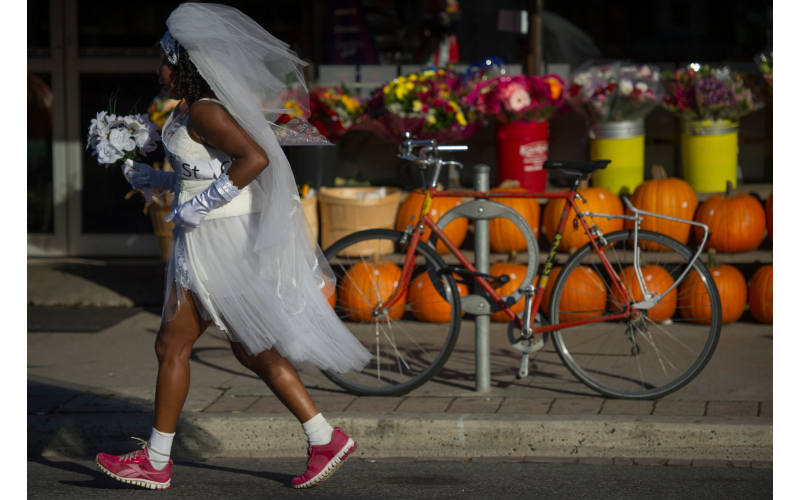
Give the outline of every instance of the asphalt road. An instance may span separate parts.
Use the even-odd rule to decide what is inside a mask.
[[[611,499],[615,500],[706,499],[771,499],[773,495],[773,469],[649,466],[578,465],[520,463],[384,462],[356,462],[345,464],[329,481],[309,490],[294,490],[289,485],[291,478],[303,471],[303,462],[236,462],[230,461],[180,462],[175,466],[172,489],[162,491],[146,490],[118,482],[100,472],[93,461],[49,461],[39,458],[28,462],[27,498],[90,499],[144,498],[251,499],[404,499]]]

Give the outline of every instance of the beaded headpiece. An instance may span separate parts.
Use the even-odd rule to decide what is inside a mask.
[[[174,38],[168,30],[167,31],[161,40],[160,39],[160,44],[166,55],[169,62],[174,65],[178,65],[180,45],[177,39]]]

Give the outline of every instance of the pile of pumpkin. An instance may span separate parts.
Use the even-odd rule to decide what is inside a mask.
[[[631,196],[632,204],[642,210],[707,224],[710,232],[706,247],[709,251],[707,264],[719,290],[724,324],[738,320],[749,302],[752,315],[759,322],[772,324],[772,265],[762,266],[753,276],[749,289],[741,272],[733,266],[719,263],[714,254],[754,250],[761,244],[766,229],[772,241],[772,193],[763,209],[759,201],[751,195],[736,192],[729,182],[726,193],[713,196],[698,206],[696,195],[687,182],[677,178],[668,178],[663,167],[653,166],[653,178],[639,186]],[[528,248],[520,231],[509,220],[497,219],[489,222],[491,252],[513,254],[508,262],[497,262],[490,267],[490,275],[509,275],[510,281],[496,291],[502,296],[509,295],[519,287],[527,271],[527,266],[516,264],[513,255]],[[414,279],[408,288],[408,296],[393,311],[394,320],[401,317],[407,301],[415,304],[411,311],[419,321],[440,322],[449,320],[450,306],[436,292],[428,275],[424,273]],[[697,285],[698,273],[691,273],[681,285],[649,312],[650,318],[663,321],[671,318],[679,305],[683,316],[699,322],[708,322],[708,297],[681,293],[680,297],[695,296],[691,301],[677,298],[681,290]],[[609,296],[602,279],[590,268],[581,265],[570,278],[564,293],[580,293],[582,310],[603,311]],[[343,280],[353,280],[356,288],[362,274],[372,280],[380,275],[381,301],[388,298],[401,272],[399,266],[373,258],[373,263],[363,262],[352,267]],[[613,214],[627,213],[618,197],[605,187],[591,187],[578,190],[587,203],[580,205],[582,211]],[[659,232],[687,244],[692,226],[646,216],[642,222],[642,229]],[[524,217],[538,239],[540,208],[535,199],[509,198],[489,198],[513,208]],[[582,227],[573,223],[576,218],[572,212],[558,248],[559,252],[572,252],[590,241]],[[541,227],[548,241],[552,243],[566,200],[552,198],[545,207]],[[400,208],[395,229],[403,231],[420,212],[424,196],[419,191],[410,193]],[[647,265],[643,272],[655,286],[648,291],[660,293],[673,284],[672,276],[659,265]],[[369,321],[371,305],[350,294],[340,297],[357,321]],[[457,248],[467,238],[467,219],[455,219],[443,231]],[[462,203],[458,198],[436,197],[429,215],[435,222],[449,210]],[[631,221],[601,218],[593,221],[605,234],[633,226]],[[621,283],[632,283],[628,292],[637,300],[642,300],[642,292],[629,265],[619,276]],[[547,313],[552,285],[561,268],[554,267],[542,298],[542,311]],[[568,312],[560,317],[561,322],[584,319],[598,313]],[[492,192],[525,192],[513,181],[494,188]],[[490,316],[493,321],[508,322],[508,316],[502,311]],[[522,312],[523,300],[511,307],[518,315]],[[450,252],[440,240],[436,248],[439,253]],[[469,293],[463,284],[458,284],[459,294],[464,297]],[[702,230],[696,228],[696,239],[702,239]],[[571,302],[570,297],[562,296],[562,305]],[[422,240],[429,240],[430,231],[426,231]],[[378,301],[377,293],[366,299]],[[586,303],[590,296],[597,304]]]

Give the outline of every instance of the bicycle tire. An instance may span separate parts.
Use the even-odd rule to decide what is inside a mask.
[[[383,329],[380,321],[367,321],[362,318],[354,319],[355,315],[343,308],[341,297],[343,293],[353,294],[353,289],[345,290],[347,283],[353,283],[345,277],[351,267],[365,261],[363,253],[369,254],[373,248],[378,248],[380,252],[393,252],[384,254],[382,258],[394,258],[401,269],[408,247],[400,244],[403,232],[384,229],[370,229],[351,234],[330,245],[323,253],[337,278],[336,291],[338,297],[336,311],[344,323],[373,355],[373,361],[363,370],[357,373],[341,374],[327,370],[323,372],[331,381],[351,393],[361,396],[399,396],[418,388],[439,373],[455,347],[461,323],[461,304],[456,283],[452,275],[440,271],[447,267],[443,260],[432,248],[421,242],[416,246],[417,262],[422,257],[422,264],[415,264],[415,274],[412,279],[425,272],[432,276],[442,276],[441,287],[435,287],[441,298],[450,303],[450,318],[437,331],[433,325],[415,321],[413,305],[406,303],[401,317],[395,320],[387,319]],[[385,368],[381,371],[379,362],[385,354],[380,352],[380,341],[383,336],[390,340],[387,330],[391,330],[391,345],[395,354],[398,370],[389,380]],[[392,321],[412,343],[419,356],[415,356],[408,346],[398,349],[400,336],[395,336]],[[375,327],[377,353],[361,330],[362,326]],[[427,332],[425,342],[413,336],[415,332]],[[422,357],[432,358],[429,352],[435,350],[435,357],[424,367]],[[340,255],[352,251],[356,248],[359,256],[351,257]],[[383,300],[387,299],[382,288],[377,294]],[[404,359],[403,350],[412,360]],[[359,291],[361,297],[367,300],[366,294]],[[419,365],[419,369],[415,371],[410,367]],[[382,385],[383,378],[387,378],[386,385]],[[403,374],[403,365],[408,369]]]
[[[711,358],[718,342],[721,328],[721,306],[718,292],[711,274],[698,258],[688,273],[699,272],[709,300],[708,311],[711,317],[710,325],[694,325],[697,318],[679,317],[689,314],[679,307],[682,294],[704,293],[702,289],[681,291],[678,286],[638,319],[613,320],[574,327],[553,332],[553,339],[559,356],[573,375],[590,388],[610,398],[643,400],[660,398],[682,388],[699,374]],[[618,296],[611,289],[604,266],[590,261],[600,261],[591,244],[587,243],[567,260],[554,282],[549,307],[549,320],[553,323],[582,319],[599,313],[597,308],[602,298],[602,286],[606,287],[607,304],[600,314],[610,315],[621,311],[621,304],[615,303]],[[649,231],[639,231],[639,253],[647,252],[641,242],[648,241],[664,245],[651,251],[658,254],[658,260],[653,268],[653,256],[639,265],[648,272],[646,285],[650,291],[670,283],[665,271],[675,280],[694,254],[688,247],[665,235]],[[633,254],[633,230],[622,230],[604,236],[613,247],[604,250],[622,285],[640,295],[638,281],[625,281],[631,271],[625,271],[623,261],[628,262]],[[619,372],[616,367],[622,357],[631,362],[630,371],[625,367]],[[613,323],[620,325],[616,331],[607,328]],[[625,336],[630,344],[616,341]],[[684,352],[689,361],[679,359]],[[574,281],[566,287],[571,276]]]

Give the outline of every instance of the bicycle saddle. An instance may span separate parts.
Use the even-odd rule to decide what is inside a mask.
[[[611,163],[611,160],[599,160],[584,162],[550,160],[546,160],[543,165],[543,169],[561,169],[564,173],[574,175],[584,175],[592,173],[597,170],[601,169],[605,169],[608,164]]]

